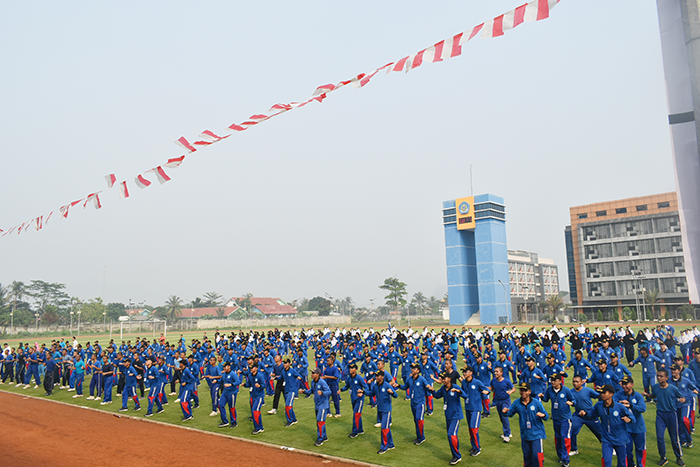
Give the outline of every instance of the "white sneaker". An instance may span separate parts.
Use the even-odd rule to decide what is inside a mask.
[[[214,416],[217,416],[218,414],[218,412],[217,411],[213,411],[208,415],[212,417]]]
[[[74,398],[79,398],[84,396],[80,394],[77,394],[72,396]]]
[[[501,434],[500,437],[502,439],[506,438],[505,437],[505,435]]]
[[[93,400],[94,398],[94,396],[90,396],[86,397],[86,400]]]
[[[336,418],[340,418],[341,416],[341,414],[335,414],[334,417]]]
[[[22,388],[25,389],[25,390],[31,387],[30,386],[30,385],[26,385]]]
[[[102,398],[98,396],[93,399],[95,400],[98,401],[96,400],[101,400]]]
[[[75,388],[69,388],[67,392],[71,392],[75,391]]]
[[[100,405],[106,405],[110,402],[106,402],[102,401],[104,402],[100,402]]]
[[[34,388],[35,389],[39,388],[39,385],[35,385]]]
[[[273,415],[277,413],[277,410],[273,408],[274,409],[269,410],[267,413],[271,415]]]
[[[177,403],[180,402],[180,399],[179,398],[174,401],[175,402]]]
[[[509,443],[511,438],[512,437],[506,436],[505,437],[504,435],[503,440],[505,443]]]
[[[569,452],[569,456],[573,456],[579,454],[579,451],[577,450],[573,450]]]
[[[374,424],[374,427],[378,428],[381,427],[381,423],[378,423]]]
[[[174,396],[178,394],[174,392],[172,392],[168,394],[171,396]]]

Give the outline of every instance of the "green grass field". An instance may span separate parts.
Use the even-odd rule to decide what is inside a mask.
[[[327,419],[328,443],[315,448],[316,430],[313,400],[301,398],[294,403],[299,424],[284,429],[285,420],[283,402],[277,415],[266,415],[272,404],[272,398],[267,396],[263,414],[264,433],[255,436],[251,434],[252,424],[247,418],[250,414],[247,389],[242,388],[237,404],[239,423],[238,428],[217,428],[219,417],[209,417],[211,405],[206,385],[200,387],[201,408],[195,410],[195,418],[188,422],[180,422],[182,415],[179,404],[172,403],[176,397],[171,397],[165,413],[153,416],[154,420],[250,439],[378,464],[404,467],[448,464],[451,457],[446,435],[442,404],[436,400],[434,416],[426,417],[425,426],[426,442],[420,446],[414,446],[415,432],[409,402],[403,399],[403,390],[394,401],[392,432],[396,449],[381,456],[377,455],[380,435],[379,429],[372,426],[376,423],[376,411],[366,406],[363,416],[365,434],[355,439],[348,438],[351,428],[351,411],[348,393],[343,393],[342,417]],[[522,463],[517,415],[510,421],[514,437],[508,445],[500,439],[501,430],[500,423],[494,409],[490,418],[482,420],[481,433],[482,453],[476,458],[469,458],[469,429],[463,421],[460,428],[460,447],[465,463],[481,466],[521,467]],[[579,436],[579,455],[572,457],[571,466],[600,466],[600,445],[585,426]],[[116,412],[121,405],[121,398],[117,398],[114,388],[114,404],[102,406],[96,401],[71,398],[75,393],[57,389],[51,398],[72,404],[92,407],[109,412]],[[653,466],[659,460],[655,439],[655,405],[649,404],[645,418],[649,432],[647,436],[648,465]],[[557,465],[551,421],[546,424],[545,458],[549,465]],[[684,460],[688,466],[700,466],[700,443],[695,448],[684,450]],[[7,391],[43,397],[43,388],[23,390],[5,383],[0,389]],[[638,382],[636,389],[641,391],[641,369],[636,367],[631,371]],[[125,414],[144,417],[146,400],[141,400],[142,410]],[[88,395],[89,377],[84,384],[84,392]],[[673,462],[673,455],[667,442],[670,462]],[[544,406],[550,412],[550,403]],[[134,408],[131,400],[128,408]],[[57,419],[56,424],[65,422]],[[196,333],[201,338],[201,331]]]

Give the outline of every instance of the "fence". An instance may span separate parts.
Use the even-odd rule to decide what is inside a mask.
[[[351,323],[351,318],[347,316],[325,316],[323,317],[306,317],[284,318],[248,319],[239,320],[227,319],[218,319],[198,320],[192,324],[195,329],[226,329],[230,328],[241,329],[249,329],[255,327],[290,327],[295,328],[321,326],[339,326],[346,325]]]

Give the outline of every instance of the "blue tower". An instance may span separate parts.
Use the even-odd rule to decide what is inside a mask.
[[[480,324],[497,325],[511,322],[509,277],[505,217],[505,207],[503,198],[489,194],[457,199],[443,202],[443,223],[445,231],[445,238],[450,324],[459,325],[466,323],[473,314],[480,312]]]

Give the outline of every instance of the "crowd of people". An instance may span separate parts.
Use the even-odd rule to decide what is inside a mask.
[[[142,410],[141,401],[146,397],[146,418],[162,412],[172,396],[179,403],[184,423],[194,418],[194,409],[200,408],[200,385],[207,388],[212,417],[219,416],[218,428],[238,427],[237,399],[241,388],[249,388],[248,402],[254,435],[264,433],[263,412],[266,397],[273,397],[268,415],[276,415],[282,399],[287,428],[298,423],[293,404],[300,397],[313,397],[316,419],[316,447],[327,441],[326,418],[341,416],[341,393],[348,391],[352,413],[349,439],[364,434],[363,415],[365,403],[377,411],[375,427],[380,429],[379,455],[395,448],[392,436],[392,401],[401,394],[409,402],[416,432],[415,446],[425,442],[424,418],[433,414],[435,400],[442,400],[448,443],[454,465],[462,459],[459,438],[460,420],[468,423],[471,457],[481,454],[480,423],[495,411],[502,429],[502,442],[511,442],[510,417],[518,416],[524,466],[542,467],[544,459],[545,421],[551,419],[558,462],[567,467],[578,452],[578,437],[584,425],[600,441],[603,467],[611,466],[615,454],[620,467],[647,466],[645,414],[649,404],[656,406],[656,436],[660,467],[668,463],[665,434],[667,430],[677,465],[683,466],[683,448],[692,448],[700,373],[700,331],[695,327],[677,332],[668,324],[634,331],[630,327],[590,329],[582,326],[565,331],[554,326],[520,333],[516,327],[450,330],[400,330],[391,325],[384,329],[342,329],[223,333],[186,342],[182,335],[172,345],[163,335],[158,339],[101,343],[55,340],[50,346],[21,344],[15,349],[5,344],[2,353],[1,381],[26,389],[43,385],[47,397],[57,388],[75,393],[72,397],[99,401],[101,405],[111,404],[113,391],[121,400],[119,411]],[[625,358],[629,367],[641,366],[641,385],[621,359]],[[89,388],[82,386],[89,375]]]

